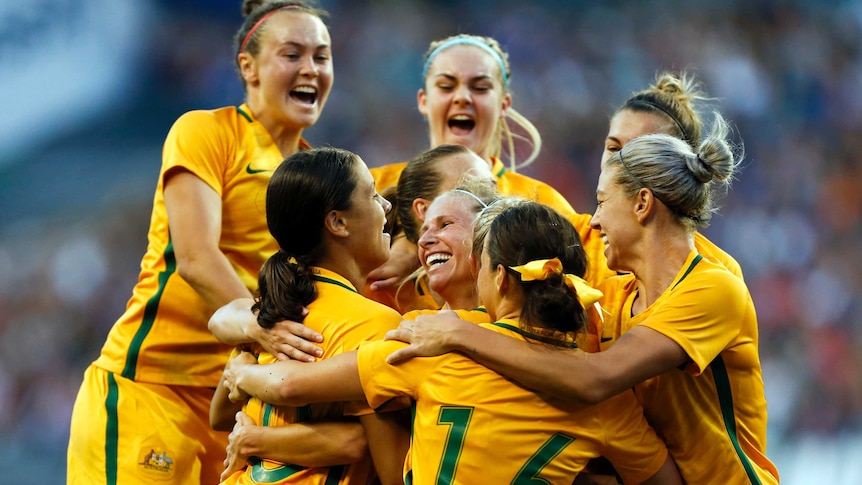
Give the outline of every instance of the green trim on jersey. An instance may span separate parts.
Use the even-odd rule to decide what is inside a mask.
[[[720,354],[711,364],[713,375],[720,407],[726,430],[733,446],[745,470],[751,484],[760,485],[761,483],[752,465],[750,460],[741,448],[737,436],[735,416],[733,406],[733,398],[729,378],[726,367]]]
[[[246,119],[249,123],[253,123],[253,119],[239,107],[237,107],[237,112]]]
[[[170,277],[176,272],[176,260],[170,236],[163,255],[165,262],[165,270],[158,275],[159,285],[157,290],[153,296],[147,301],[145,308],[141,325],[135,335],[129,347],[126,359],[126,364],[121,374],[125,378],[135,380],[137,360],[144,340],[151,330],[158,312],[160,301]]]
[[[117,383],[113,373],[107,372],[108,386],[107,396],[105,402],[105,406],[107,413],[105,444],[105,461],[106,485],[117,485],[118,461],[118,408],[117,410],[119,396]]]
[[[492,325],[510,330],[519,334],[530,340],[534,340],[561,347],[576,349],[579,346],[574,342],[567,342],[527,332],[517,327],[507,324],[499,322],[494,322]]]
[[[322,276],[318,275],[312,275],[312,280],[324,283],[333,284],[344,288],[352,292],[359,294],[359,292],[353,288],[337,280]]]
[[[692,262],[678,281],[674,285],[671,289],[672,290],[689,275],[694,268],[703,258],[699,253],[693,260]]]

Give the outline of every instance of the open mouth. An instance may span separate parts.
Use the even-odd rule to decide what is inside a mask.
[[[291,90],[289,94],[291,98],[299,102],[306,104],[314,104],[318,97],[316,88],[309,86],[299,86],[292,90]]]
[[[426,257],[425,264],[426,262],[426,266],[429,270],[432,268],[446,263],[452,258],[452,254],[439,253],[435,253]]]
[[[465,115],[457,115],[449,119],[448,124],[449,129],[456,135],[468,135],[475,128],[476,122],[472,119]]]

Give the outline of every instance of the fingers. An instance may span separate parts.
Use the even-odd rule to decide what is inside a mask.
[[[400,363],[408,360],[419,355],[412,346],[408,346],[401,349],[397,350],[388,356],[386,360],[388,364],[392,365],[396,365]]]
[[[306,362],[314,362],[316,357],[320,357],[324,354],[321,348],[308,341],[296,338],[293,338],[287,343],[274,344],[274,349],[281,360],[296,360]],[[281,359],[281,355],[285,356],[285,359]]]
[[[375,281],[370,285],[371,289],[376,291],[385,290],[391,288],[395,288],[402,278],[399,276],[394,276],[389,278],[381,279]]]
[[[384,340],[395,340],[411,344],[413,339],[412,325],[406,327],[403,322],[401,327],[400,325],[399,328],[388,331],[384,336]]]

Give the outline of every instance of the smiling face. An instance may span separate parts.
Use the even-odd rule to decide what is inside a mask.
[[[249,105],[257,117],[271,121],[291,129],[299,130],[312,126],[320,116],[331,89],[334,77],[332,66],[331,44],[328,30],[319,17],[307,13],[284,10],[274,14],[259,27],[259,51],[254,59],[247,51],[239,54],[239,62],[242,75],[247,87]]]
[[[362,260],[359,265],[365,274],[385,263],[390,257],[390,235],[385,232],[385,216],[391,209],[391,204],[376,191],[374,180],[364,162],[360,158],[354,166],[354,176],[357,184],[351,198],[351,208],[343,212],[348,222],[348,229],[357,249],[354,254]]]
[[[472,229],[476,214],[473,209],[476,202],[469,195],[463,194],[446,193],[436,198],[427,210],[424,224],[420,230],[421,235],[418,244],[418,253],[421,263],[425,269],[429,279],[429,287],[445,299],[451,309],[464,308],[455,301],[466,296],[472,297],[474,285],[469,259],[472,247]]]
[[[656,114],[628,109],[624,109],[617,112],[611,120],[602,155],[602,163],[616,153],[632,140],[640,136],[657,133],[671,134],[670,129],[674,127],[669,120],[663,119]]]
[[[499,123],[511,103],[511,96],[504,92],[500,64],[491,54],[476,46],[455,44],[435,55],[429,68],[424,88],[418,92],[419,111],[427,118],[431,147],[443,144],[454,144],[468,147],[487,161],[495,149],[494,145]]]
[[[607,259],[607,265],[611,270],[620,271],[632,271],[631,262],[631,251],[637,238],[639,225],[635,215],[635,200],[625,194],[621,186],[614,181],[620,168],[617,164],[609,168],[604,162],[596,190],[597,208],[591,219],[591,227],[599,231],[605,246],[604,253]]]

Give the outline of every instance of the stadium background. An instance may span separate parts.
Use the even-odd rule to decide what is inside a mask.
[[[495,36],[512,55],[514,106],[537,124],[545,143],[541,158],[525,172],[554,185],[581,212],[592,212],[600,151],[609,113],[632,91],[643,88],[660,68],[692,68],[717,106],[736,126],[746,149],[745,167],[707,234],[740,261],[759,313],[762,358],[770,415],[769,450],[786,484],[862,484],[862,312],[860,306],[862,242],[862,1],[687,0],[613,1],[321,1],[331,14],[336,82],[321,121],[306,133],[312,144],[329,144],[357,151],[371,166],[405,160],[428,145],[424,122],[415,107],[422,56],[431,40],[462,32]],[[95,358],[107,332],[129,296],[146,242],[146,231],[163,138],[174,119],[186,110],[241,103],[241,89],[232,64],[231,36],[240,23],[239,0],[30,0],[0,4],[0,190],[0,467],[0,483],[21,485],[63,483],[69,415],[84,367]]]

